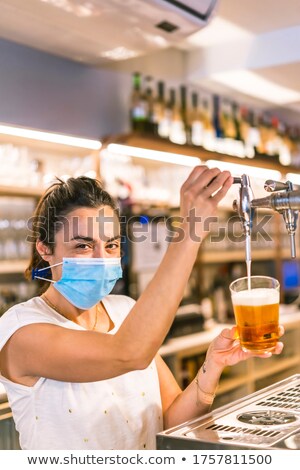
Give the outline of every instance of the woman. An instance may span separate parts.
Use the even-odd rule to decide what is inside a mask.
[[[6,389],[23,449],[154,449],[156,432],[207,412],[213,400],[217,385],[224,366],[234,364],[251,356],[241,350],[235,338],[235,329],[225,329],[212,343],[195,381],[182,392],[169,369],[157,353],[169,329],[181,299],[198,251],[200,241],[195,236],[204,237],[203,220],[215,213],[219,201],[224,197],[232,183],[230,173],[199,166],[194,169],[181,189],[181,238],[174,237],[155,276],[136,303],[128,297],[108,295],[120,275],[120,230],[115,203],[97,181],[85,177],[75,178],[54,184],[44,195],[38,205],[33,226],[35,243],[31,262],[27,274],[34,268],[34,275],[43,285],[43,294],[11,308],[0,320],[0,379]],[[279,342],[276,353],[280,352],[283,346]],[[193,209],[193,219],[189,217]]]

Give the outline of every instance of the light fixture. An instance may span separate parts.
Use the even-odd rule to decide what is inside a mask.
[[[211,78],[215,81],[247,95],[280,105],[284,105],[300,101],[300,93],[288,88],[276,84],[262,77],[255,73],[245,70],[233,70],[235,71],[230,71],[212,74]]]
[[[210,168],[218,168],[222,171],[228,170],[233,176],[240,176],[243,174],[247,174],[247,175],[257,179],[264,179],[264,180],[268,179],[281,180],[282,175],[279,171],[248,165],[243,165],[221,161],[215,160],[207,160],[206,165]]]
[[[44,3],[46,3],[63,10],[68,13],[71,13],[75,15],[80,18],[86,18],[100,15],[101,11],[95,0],[40,0]]]
[[[291,181],[293,184],[300,185],[300,174],[298,173],[287,173],[285,176],[287,181]]]
[[[59,144],[82,148],[94,150],[99,150],[102,145],[100,141],[59,134],[40,131],[35,130],[26,128],[16,127],[0,124],[0,134],[26,138],[34,140],[42,141]]]
[[[198,48],[201,47],[209,47],[218,45],[230,42],[234,42],[238,43],[239,41],[252,39],[254,35],[248,31],[227,20],[216,16],[212,20],[206,27],[189,36],[186,40],[186,44],[187,43]]]
[[[114,154],[128,156],[145,159],[186,166],[194,167],[202,163],[201,162],[200,158],[179,154],[160,151],[152,150],[130,146],[112,143],[108,145],[107,150]]]
[[[131,58],[136,57],[139,53],[136,51],[131,50],[123,46],[121,46],[102,53],[101,52],[100,57],[102,57],[107,58],[113,60],[123,60]]]

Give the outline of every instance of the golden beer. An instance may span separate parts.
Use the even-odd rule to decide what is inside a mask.
[[[244,351],[250,351],[258,353],[262,353],[268,351],[274,351],[276,345],[279,337],[279,290],[275,288],[252,288],[249,290],[247,289],[236,292],[231,291],[234,312],[241,346]]]

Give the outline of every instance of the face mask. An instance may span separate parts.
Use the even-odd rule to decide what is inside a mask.
[[[122,277],[122,271],[120,258],[63,258],[63,262],[46,268],[33,270],[32,275],[32,279],[42,279],[53,283],[54,288],[59,292],[71,303],[76,307],[84,310],[92,307],[101,301],[104,297],[110,293],[115,285],[117,280]],[[62,273],[62,278],[58,281],[54,281],[42,277],[41,271],[45,271],[49,274],[49,268],[63,264]]]

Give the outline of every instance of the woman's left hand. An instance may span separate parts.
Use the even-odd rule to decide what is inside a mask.
[[[230,329],[226,327],[213,341],[209,347],[206,358],[213,361],[217,365],[221,367],[231,366],[236,364],[251,357],[257,357],[266,358],[270,357],[274,354],[281,354],[283,347],[283,342],[278,342],[274,352],[266,352],[262,354],[257,354],[250,352],[244,352],[241,348],[236,325]],[[279,338],[284,334],[284,329],[281,325],[279,328]]]

